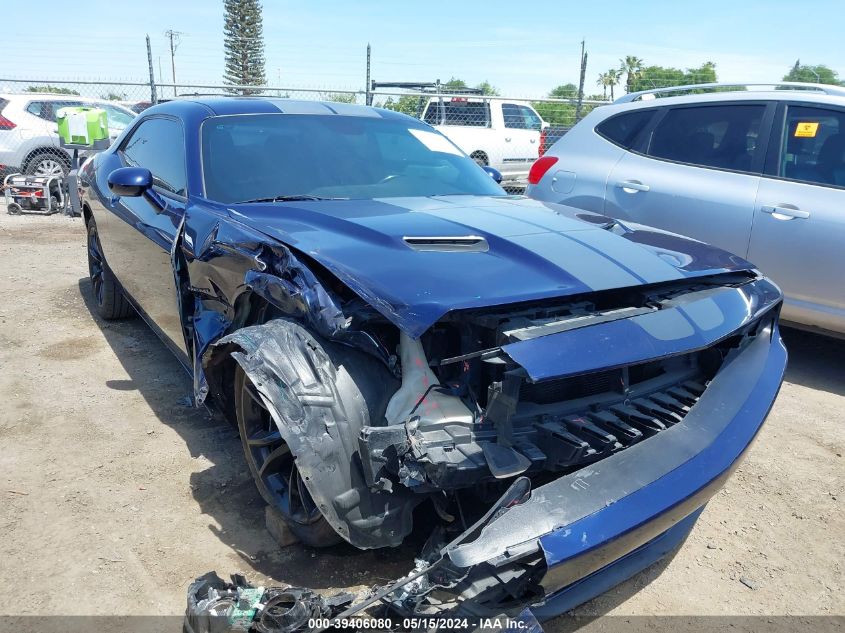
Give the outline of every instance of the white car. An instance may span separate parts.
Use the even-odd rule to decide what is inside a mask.
[[[541,130],[547,126],[538,113],[528,103],[485,97],[436,97],[429,99],[421,118],[446,136],[479,164],[497,169],[502,175],[504,181],[526,181],[531,164],[539,157]]]
[[[93,106],[106,110],[110,137],[115,139],[136,116],[131,110],[109,101],[62,94],[21,93],[17,94],[0,94],[0,173],[20,172],[40,176],[62,176],[67,174],[71,165],[71,154],[60,147],[55,113],[61,108],[72,106]]]

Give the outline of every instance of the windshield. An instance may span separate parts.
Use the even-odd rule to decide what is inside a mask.
[[[507,195],[489,176],[446,138],[425,125],[406,120],[366,116],[269,114],[221,116],[209,119],[202,124],[202,156],[206,195],[210,199],[228,203],[289,196],[362,199],[389,197],[451,195]]]

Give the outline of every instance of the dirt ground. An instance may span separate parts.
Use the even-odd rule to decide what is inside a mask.
[[[255,580],[309,586],[322,591],[380,583],[405,572],[416,545],[395,550],[361,553],[346,545],[320,552],[296,545],[281,550],[265,530],[262,503],[248,475],[237,435],[226,423],[188,405],[190,381],[177,362],[140,320],[106,323],[92,315],[82,221],[59,217],[8,216],[0,205],[0,509],[0,580],[6,590],[0,614],[182,614],[186,588],[194,577],[214,569],[224,576],[238,571]],[[786,330],[790,361],[787,378],[770,418],[741,468],[709,505],[684,547],[670,562],[653,567],[576,611],[580,614],[661,615],[820,615],[845,614],[843,567],[845,556],[845,342]]]

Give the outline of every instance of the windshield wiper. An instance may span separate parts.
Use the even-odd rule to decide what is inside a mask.
[[[324,197],[302,194],[297,194],[293,195],[283,195],[272,197],[268,197],[245,200],[236,202],[231,204],[246,204],[251,203],[274,202],[307,201],[343,200],[348,200],[348,198]]]

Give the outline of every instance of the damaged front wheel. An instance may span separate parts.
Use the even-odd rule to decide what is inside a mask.
[[[238,426],[248,464],[257,486],[264,500],[279,511],[291,530],[303,543],[316,547],[323,547],[339,543],[342,539],[330,526],[315,503],[306,487],[290,448],[281,435],[267,407],[252,382],[239,365],[235,377],[235,406]]]

